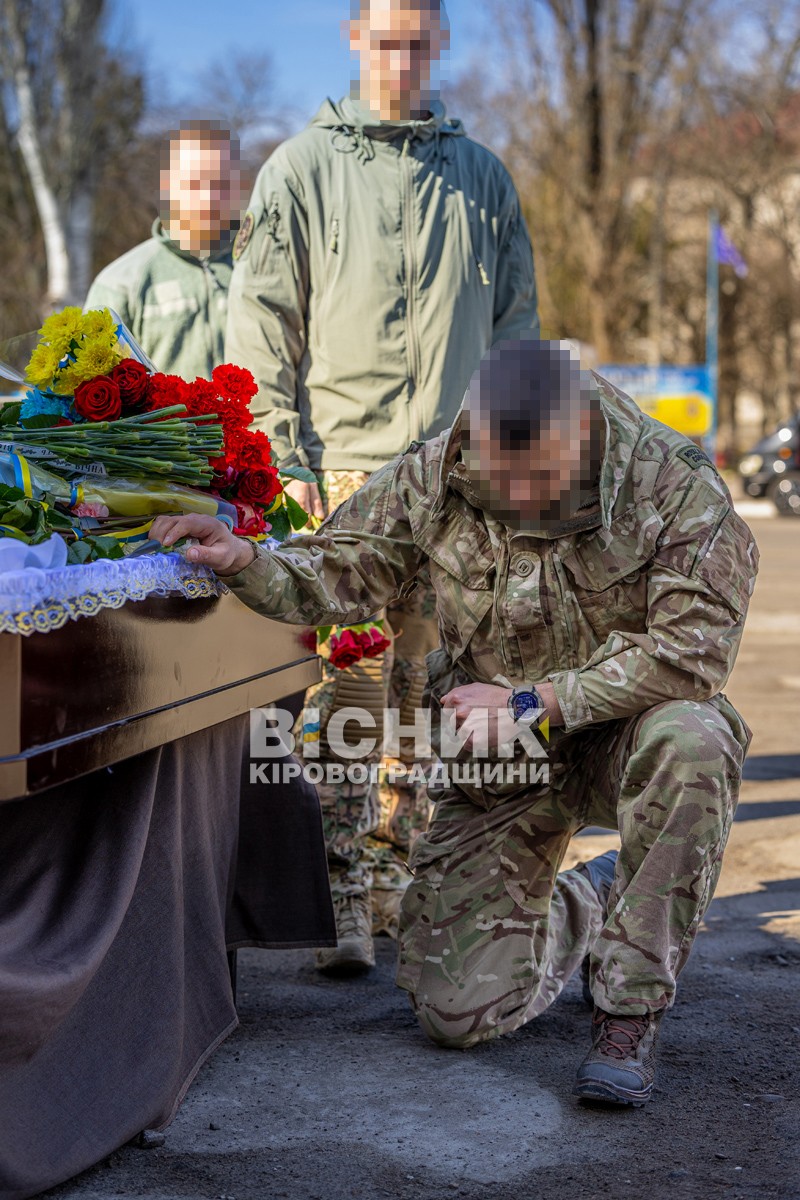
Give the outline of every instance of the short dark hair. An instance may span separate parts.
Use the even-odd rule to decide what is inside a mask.
[[[564,396],[574,382],[575,374],[580,368],[566,343],[543,341],[531,332],[496,343],[482,359],[472,377],[469,388],[470,398],[491,397],[491,403],[480,404],[481,414],[488,422],[491,437],[506,448],[523,450],[538,438],[541,428],[560,407]]]
[[[170,130],[167,135],[164,144],[167,159],[171,154],[173,146],[182,141],[197,141],[217,145],[229,145],[231,158],[239,156],[239,142],[230,129],[224,122],[212,119],[201,119],[193,118],[182,121],[177,128]]]
[[[351,16],[353,20],[359,20],[369,16],[372,0],[351,0]],[[446,16],[444,0],[409,0],[410,3],[415,3],[418,8],[426,7],[442,16]]]

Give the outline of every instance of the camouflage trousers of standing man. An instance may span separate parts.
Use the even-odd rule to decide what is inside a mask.
[[[643,1015],[672,1005],[677,977],[688,957],[701,920],[714,892],[738,795],[743,759],[752,734],[723,694],[704,702],[664,701],[630,719],[609,722],[570,735],[569,770],[555,782],[481,808],[454,789],[438,797],[430,827],[416,842],[410,859],[415,879],[406,892],[401,916],[398,985],[407,990],[422,1027],[440,1045],[464,1048],[516,1029],[550,1006],[587,954],[591,955],[590,978],[594,1003],[608,1013]],[[586,825],[618,830],[621,840],[615,880],[605,912],[588,878],[578,870],[558,871],[571,837]]]
[[[375,932],[395,932],[397,893],[405,890],[411,878],[406,865],[414,839],[426,828],[430,810],[426,787],[413,781],[388,783],[383,768],[379,783],[318,783],[333,898],[372,893]],[[421,581],[408,599],[391,604],[378,615],[393,645],[377,659],[365,659],[344,670],[336,669],[323,657],[323,679],[306,693],[305,708],[319,710],[320,754],[314,761],[323,765],[339,761],[327,745],[326,730],[333,713],[351,706],[367,710],[375,721],[375,751],[359,760],[371,767],[380,765],[384,709],[399,709],[402,724],[412,725],[414,710],[419,707],[427,677],[425,656],[439,644],[433,589]],[[319,480],[327,512],[331,512],[367,481],[368,473],[353,471],[327,471]],[[400,763],[410,768],[414,762],[404,742]],[[398,763],[386,763],[395,778],[403,776]]]

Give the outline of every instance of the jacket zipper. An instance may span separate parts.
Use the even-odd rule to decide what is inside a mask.
[[[214,337],[212,329],[211,310],[211,290],[210,277],[212,274],[211,269],[207,261],[202,260],[202,265],[206,291],[206,302],[205,323],[207,338],[208,360],[211,365],[208,372],[216,365],[214,361],[216,348],[214,345]]]
[[[403,174],[404,193],[403,204],[403,226],[407,297],[406,312],[407,348],[410,390],[410,435],[412,440],[424,434],[422,427],[416,401],[417,383],[420,373],[420,354],[416,323],[416,268],[414,225],[414,186],[413,169],[409,160],[410,137],[405,138],[401,155],[401,170]]]

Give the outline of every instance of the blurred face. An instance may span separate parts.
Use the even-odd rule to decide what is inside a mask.
[[[569,357],[561,377],[551,376],[558,391],[550,412],[532,436],[525,427],[527,422],[504,418],[501,395],[491,394],[484,384],[474,381],[466,397],[462,455],[470,476],[489,511],[501,521],[518,529],[545,530],[570,519],[591,492],[602,455],[605,426],[593,386],[578,362],[561,343],[552,343],[555,353]]]
[[[170,143],[168,166],[161,174],[162,218],[171,238],[185,250],[199,256],[207,256],[220,248],[238,217],[241,206],[239,164],[231,160],[230,142],[179,137]]]
[[[361,102],[384,120],[404,120],[420,117],[429,111],[432,67],[439,59],[448,39],[438,7],[429,0],[373,0],[349,26],[350,47],[359,62]]]

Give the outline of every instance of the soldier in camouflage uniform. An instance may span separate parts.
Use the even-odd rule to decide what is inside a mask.
[[[213,564],[240,598],[263,613],[297,622],[365,619],[378,606],[412,591],[417,574],[427,566],[436,595],[442,647],[430,654],[428,701],[434,713],[450,708],[464,724],[481,708],[495,711],[499,727],[511,689],[536,684],[550,721],[549,780],[532,786],[512,775],[494,786],[474,783],[467,770],[432,788],[434,818],[412,851],[413,882],[403,900],[398,977],[427,1033],[441,1046],[468,1047],[518,1028],[550,1004],[587,956],[594,1011],[592,1048],[578,1071],[577,1094],[618,1104],[644,1104],[653,1088],[655,1035],[716,884],[751,733],[722,690],[737,653],[759,559],[755,543],[709,458],[687,439],[647,416],[600,377],[583,373],[562,347],[546,362],[547,344],[519,340],[494,348],[472,380],[463,417],[449,432],[399,456],[338,509],[316,535],[291,541],[274,552],[249,550],[202,518],[184,518],[158,532],[168,540],[192,530],[206,543],[192,555]],[[569,839],[587,824],[619,830],[621,849],[610,873],[608,857],[558,874]]]
[[[429,438],[451,425],[480,356],[493,342],[521,330],[539,329],[532,248],[513,181],[497,157],[472,140],[432,91],[430,71],[449,35],[440,0],[353,0],[349,36],[360,66],[357,94],[323,104],[307,128],[282,144],[262,167],[235,247],[226,346],[231,360],[251,369],[260,387],[252,407],[257,425],[270,436],[279,465],[302,475],[286,488],[313,517],[326,515],[325,493],[335,506],[417,438]],[[414,831],[428,822],[425,789],[410,783],[377,789],[368,783],[321,783],[318,787],[326,831],[339,946],[316,952],[317,967],[330,973],[368,969],[375,961],[370,928],[395,934],[400,897],[410,877],[403,867]],[[393,636],[392,663],[367,660],[341,672],[324,663],[324,681],[306,694],[306,707],[318,711],[320,748],[327,761],[336,761],[324,737],[332,716],[355,703],[379,719],[389,694],[419,704],[427,654],[437,645],[434,598],[421,582],[409,607],[401,600],[389,612],[386,633]]]

